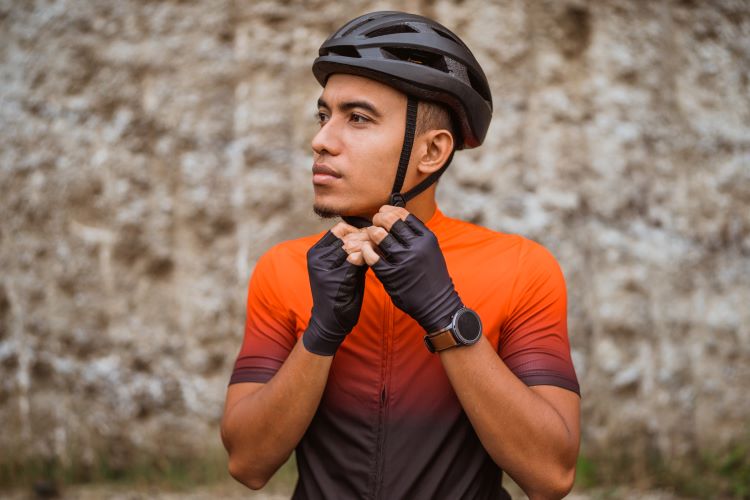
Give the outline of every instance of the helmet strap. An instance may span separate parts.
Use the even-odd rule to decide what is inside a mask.
[[[409,94],[407,102],[405,134],[395,180],[389,200],[389,204],[393,206],[404,207],[408,201],[419,195],[430,186],[435,183],[451,163],[455,150],[451,152],[450,156],[442,167],[431,174],[408,192],[404,194],[400,192],[403,186],[415,137],[418,106],[418,99]],[[369,226],[373,223],[366,218],[355,216],[343,216],[343,220],[354,227],[361,228]]]
[[[418,106],[418,101],[416,97],[408,95],[406,115],[406,122],[403,145],[401,152],[395,180],[391,192],[389,203],[394,206],[404,207],[406,202],[400,192],[404,182],[409,162],[415,136]]]
[[[416,124],[418,105],[418,99],[409,94],[407,105],[406,124],[404,142],[401,153],[397,174],[390,197],[389,204],[394,206],[403,207],[412,199],[420,194],[439,179],[439,178],[451,163],[455,149],[451,153],[444,165],[438,170],[434,172],[407,193],[401,193],[407,170],[416,131]]]
[[[455,148],[441,168],[431,174],[416,186],[406,193],[397,195],[403,199],[405,203],[416,197],[438,180],[448,167],[452,161],[455,150]]]

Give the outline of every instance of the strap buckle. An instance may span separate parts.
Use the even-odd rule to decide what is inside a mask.
[[[400,193],[391,193],[389,201],[389,204],[393,206],[400,207],[405,207],[406,203],[406,200],[404,196]]]

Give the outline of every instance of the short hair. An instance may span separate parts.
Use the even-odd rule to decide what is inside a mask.
[[[460,138],[456,135],[456,131],[452,117],[448,107],[439,102],[420,100],[418,104],[418,109],[415,134],[419,135],[430,130],[444,129],[449,131],[453,137],[455,145],[459,142]]]

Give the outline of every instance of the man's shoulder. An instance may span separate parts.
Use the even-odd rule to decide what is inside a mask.
[[[442,232],[449,246],[457,246],[469,250],[473,249],[485,253],[490,253],[496,257],[511,258],[516,261],[518,265],[535,265],[557,266],[557,261],[553,254],[542,244],[528,237],[518,234],[503,232],[458,219],[445,217],[445,228]]]
[[[275,244],[271,247],[263,254],[262,258],[270,257],[276,259],[291,259],[295,260],[301,257],[306,258],[307,251],[325,234],[322,232],[288,240],[285,240]]]
[[[471,247],[476,245],[485,246],[489,245],[506,249],[522,249],[535,242],[523,236],[491,229],[474,223],[451,217],[445,217],[442,226],[441,236],[446,240],[465,247]]]
[[[323,233],[319,233],[294,239],[286,240],[275,244],[260,256],[255,267],[255,274],[269,272],[278,275],[298,274],[302,272],[306,272],[306,255],[309,249],[321,238]]]

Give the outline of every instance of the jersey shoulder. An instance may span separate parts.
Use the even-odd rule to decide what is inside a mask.
[[[438,235],[441,247],[446,255],[453,255],[461,261],[480,262],[486,264],[482,267],[488,272],[492,270],[502,273],[505,279],[536,281],[545,277],[553,277],[557,280],[562,278],[562,272],[557,260],[551,252],[540,243],[521,235],[500,232],[468,222],[446,217],[438,229]]]
[[[545,249],[540,244],[523,236],[494,230],[463,220],[445,217],[440,229],[441,245],[446,244],[470,249],[477,246],[491,249],[498,254],[514,253],[519,255],[535,254]]]
[[[294,272],[301,263],[306,269],[306,256],[309,249],[322,237],[323,233],[319,233],[290,240],[286,240],[278,243],[269,248],[258,260],[256,265],[255,272],[269,270],[273,267],[277,273],[287,271]]]
[[[289,307],[296,303],[305,304],[309,293],[309,281],[307,271],[307,252],[323,234],[317,234],[295,239],[283,241],[272,246],[259,258],[253,270],[249,285],[248,303],[255,298],[259,298],[270,305]]]

